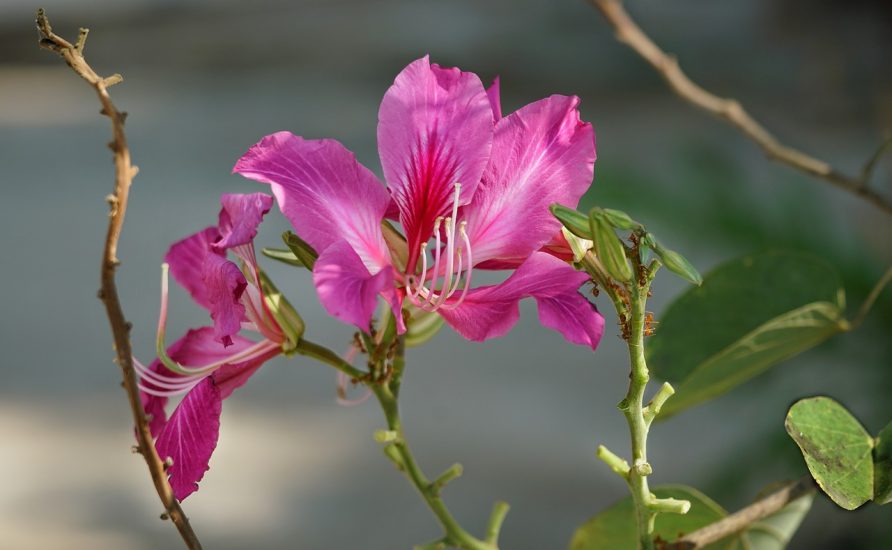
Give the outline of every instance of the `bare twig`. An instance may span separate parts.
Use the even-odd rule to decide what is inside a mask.
[[[743,530],[755,522],[777,512],[790,503],[816,490],[816,484],[811,476],[807,476],[789,484],[758,501],[730,515],[719,521],[695,531],[672,543],[667,544],[663,548],[675,550],[692,550],[699,549]]]
[[[106,198],[110,208],[108,228],[102,257],[100,297],[105,307],[113,335],[116,360],[122,371],[123,385],[128,397],[135,427],[138,444],[135,448],[144,458],[165,511],[161,518],[171,518],[187,547],[191,549],[200,549],[201,545],[181,507],[173,495],[163,463],[156,451],[140,398],[131,353],[130,335],[131,324],[125,319],[116,288],[115,271],[120,262],[117,257],[117,246],[125,216],[130,185],[138,170],[132,163],[124,131],[125,113],[117,110],[106,89],[122,80],[121,76],[116,74],[109,77],[100,77],[82,57],[88,31],[82,28],[75,45],[54,33],[43,10],[38,10],[36,23],[40,36],[40,46],[60,55],[71,68],[95,90],[102,106],[102,113],[112,121],[113,139],[109,145],[114,154],[115,174],[114,192]]]
[[[864,199],[892,216],[892,202],[867,186],[878,157],[885,151],[888,142],[867,162],[858,177],[842,173],[824,161],[781,143],[757,121],[752,118],[737,100],[724,98],[714,95],[690,80],[680,68],[676,59],[662,50],[646,35],[625,10],[621,0],[587,0],[599,10],[615,30],[617,40],[631,48],[654,68],[677,95],[691,104],[729,123],[761,147],[769,158],[785,164],[810,175],[825,181]]]

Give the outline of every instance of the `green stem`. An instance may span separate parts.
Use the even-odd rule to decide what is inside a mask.
[[[862,324],[873,305],[887,284],[892,283],[892,267],[890,267],[875,285],[859,309],[858,313],[855,318],[851,323],[851,331],[857,328]]]
[[[649,489],[647,477],[652,471],[647,461],[646,446],[649,424],[645,416],[644,395],[649,379],[649,374],[644,355],[644,330],[645,308],[648,288],[639,288],[634,283],[630,285],[630,308],[628,348],[631,364],[631,372],[629,389],[621,407],[629,426],[631,438],[632,465],[627,478],[634,502],[638,526],[639,546],[642,550],[652,550],[654,546],[653,537],[654,521],[656,513],[650,506],[654,498]]]
[[[367,384],[379,401],[388,426],[387,430],[376,432],[375,439],[384,444],[385,453],[415,486],[444,529],[445,536],[439,540],[419,548],[441,548],[447,545],[467,550],[498,550],[498,537],[500,528],[509,506],[502,502],[496,503],[488,525],[486,542],[478,539],[463,529],[452,515],[440,497],[440,491],[447,483],[461,474],[460,465],[454,465],[435,481],[431,482],[420,469],[407,443],[399,413],[398,396],[405,365],[404,356],[405,349],[404,338],[398,337],[392,363],[393,370],[389,379],[381,383],[373,382]],[[355,379],[364,380],[367,374],[355,368],[330,349],[302,338],[294,351],[329,365]]]
[[[440,490],[447,479],[456,475],[441,477],[439,482],[431,482],[420,469],[408,445],[402,426],[397,399],[388,385],[370,385],[381,406],[390,432],[396,434],[394,441],[388,444],[388,455],[413,484],[419,492],[444,529],[445,535],[442,541],[449,545],[467,550],[497,550],[497,525],[492,541],[483,542],[464,530],[452,515],[440,497]],[[452,474],[456,474],[453,468]]]

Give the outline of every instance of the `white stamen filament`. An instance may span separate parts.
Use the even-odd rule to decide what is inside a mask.
[[[466,232],[467,221],[462,221],[459,225],[457,221],[461,184],[456,182],[451,216],[444,218],[439,216],[435,221],[433,232],[435,241],[434,256],[434,263],[429,286],[427,284],[427,243],[421,244],[422,269],[421,276],[409,275],[407,279],[408,295],[416,306],[427,311],[435,311],[441,307],[452,309],[462,303],[467,294],[471,279],[473,264],[470,241]],[[446,304],[455,293],[462,286],[462,292],[457,302]],[[446,256],[445,269],[440,273],[441,257],[444,247]],[[441,242],[440,231],[441,223],[445,231],[445,242]],[[437,283],[442,275],[443,280],[438,291]],[[459,235],[455,235],[458,227]],[[461,241],[457,242],[459,236]]]

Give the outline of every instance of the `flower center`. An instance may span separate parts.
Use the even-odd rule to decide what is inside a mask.
[[[470,285],[473,268],[473,260],[470,242],[466,231],[467,221],[457,222],[461,185],[456,181],[451,216],[444,218],[440,216],[435,221],[433,232],[435,243],[433,252],[433,268],[428,281],[428,268],[427,241],[421,245],[419,254],[422,262],[420,277],[413,274],[407,276],[408,295],[413,304],[426,311],[435,311],[440,308],[453,309],[464,301]],[[461,286],[462,292],[457,301],[447,304],[446,301],[456,293]],[[441,225],[445,234],[445,242],[441,242]],[[441,261],[445,253],[445,265],[441,270]]]

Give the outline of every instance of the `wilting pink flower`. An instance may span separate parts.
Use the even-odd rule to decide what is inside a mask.
[[[223,195],[219,223],[173,244],[165,258],[175,279],[188,291],[196,302],[209,310],[214,326],[190,330],[167,349],[167,362],[157,358],[148,368],[134,358],[144,408],[151,417],[150,426],[159,456],[173,460],[168,472],[175,497],[181,500],[196,490],[217,444],[222,400],[243,384],[266,361],[282,352],[284,333],[265,303],[253,243],[259,223],[272,206],[272,197],[261,193],[246,195]],[[162,304],[159,322],[159,342],[163,338],[167,312],[167,277],[162,281]],[[169,419],[164,416],[167,398],[186,394]],[[242,330],[258,333],[262,338],[256,342],[240,335]],[[227,251],[232,251],[243,268],[227,258]]]
[[[386,187],[340,143],[332,139],[308,140],[284,131],[267,136],[251,148],[237,163],[232,171],[270,185],[282,211],[299,235],[320,253],[312,274],[322,304],[335,317],[368,331],[378,294],[390,303],[397,317],[405,299],[421,310],[438,312],[455,330],[473,341],[504,335],[518,319],[518,301],[529,296],[538,302],[540,322],[561,332],[570,342],[596,347],[603,330],[603,319],[578,289],[588,276],[542,250],[560,231],[547,206],[555,202],[574,207],[592,182],[595,148],[593,127],[579,119],[578,98],[555,95],[530,104],[502,118],[497,81],[487,91],[475,74],[430,64],[427,56],[406,66],[386,93],[380,106],[377,136]],[[471,288],[474,269],[515,269],[506,280],[497,285]],[[385,217],[398,218],[405,233],[405,242],[386,241],[381,226]]]

